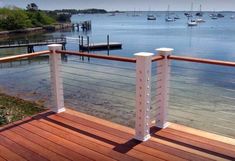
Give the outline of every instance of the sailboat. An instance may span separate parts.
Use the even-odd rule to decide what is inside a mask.
[[[200,5],[200,11],[195,14],[197,17],[203,17],[202,9],[202,5]]]
[[[141,15],[135,12],[137,11],[134,9],[134,12],[132,16],[135,17],[139,17]]]
[[[219,18],[218,17],[216,13],[215,14],[215,10],[214,13],[213,13],[210,15],[211,19],[215,20]]]
[[[175,21],[175,19],[170,17],[170,6],[168,4],[168,8],[165,20],[167,22],[171,22]]]
[[[152,14],[148,14],[147,16],[147,20],[156,20],[156,17]]]
[[[200,5],[200,11],[196,13],[196,15],[198,18],[196,20],[197,23],[203,23],[207,21],[203,20],[202,16],[203,17],[202,9],[202,5]]]
[[[191,17],[191,20],[190,17],[188,17],[188,21],[187,25],[190,27],[197,26],[198,24],[196,20],[192,19],[194,17]],[[192,16],[193,7],[193,2],[191,5],[191,14]]]

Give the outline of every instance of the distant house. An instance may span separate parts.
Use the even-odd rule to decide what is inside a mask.
[[[38,6],[34,3],[29,3],[31,4],[28,4],[26,8],[28,9],[26,10],[37,11],[38,10]]]

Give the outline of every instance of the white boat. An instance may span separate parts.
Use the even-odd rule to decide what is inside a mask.
[[[203,16],[202,9],[202,5],[200,5],[200,9],[199,12],[198,12],[195,14],[197,18],[196,21],[198,23],[202,23],[207,22],[202,18]]]
[[[229,18],[231,19],[235,19],[235,16],[233,15]]]
[[[217,15],[213,15],[212,14],[211,19],[215,20],[218,19]]]
[[[196,20],[189,20],[191,21],[187,21],[189,22],[187,23],[189,27],[197,26],[198,24]]]
[[[177,15],[175,15],[174,18],[176,20],[181,18]]]
[[[167,22],[174,22],[175,20],[175,19],[168,17],[164,20]]]
[[[155,15],[149,14],[147,18],[147,20],[156,20],[156,17],[154,16]]]
[[[193,19],[193,17],[190,18],[192,19],[188,18],[187,26],[188,25],[190,27],[197,26],[198,25],[197,21]],[[191,14],[192,16],[193,8],[193,2],[191,5]]]
[[[166,15],[165,21],[168,22],[174,22],[175,20],[175,19],[170,17],[170,6],[168,4],[168,9]]]
[[[215,20],[219,18],[218,17],[216,13],[215,14],[215,10],[214,13],[210,14],[211,19]]]
[[[197,24],[198,23],[202,23],[207,22],[201,18],[197,18],[199,19],[196,19]]]

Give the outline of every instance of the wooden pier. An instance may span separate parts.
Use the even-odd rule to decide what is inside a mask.
[[[106,50],[111,49],[109,50],[116,49],[120,49],[122,48],[122,44],[117,42],[110,42],[109,44],[105,43],[94,43],[81,45],[80,48],[82,50]]]
[[[34,47],[37,46],[44,46],[52,44],[62,44],[63,49],[65,50],[66,48],[66,39],[64,38],[53,38],[55,39],[41,40],[24,40],[12,41],[10,40],[6,42],[1,42],[0,45],[0,49],[9,48],[13,48],[26,47],[28,52],[29,53],[33,53],[34,51]]]
[[[107,36],[107,40],[106,42],[96,43],[91,43],[90,38],[88,35],[85,40],[83,36],[79,36],[79,50],[82,51],[88,51],[86,52],[92,51],[96,51],[107,50],[108,55],[109,55],[109,51],[112,50],[122,49],[122,43],[118,42],[110,42],[110,38],[108,34]]]

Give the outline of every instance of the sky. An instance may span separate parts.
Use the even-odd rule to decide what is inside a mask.
[[[27,4],[33,2],[38,5],[40,9],[50,10],[59,9],[77,9],[98,8],[105,9],[109,11],[118,10],[124,11],[133,10],[139,10],[143,11],[154,10],[164,11],[167,10],[168,3],[170,5],[170,9],[175,11],[179,10],[180,11],[191,10],[191,4],[193,1],[193,10],[199,10],[200,3],[202,6],[202,10],[217,11],[235,11],[235,0],[0,0],[0,6],[2,7],[8,5],[14,5],[23,8],[25,8]]]

